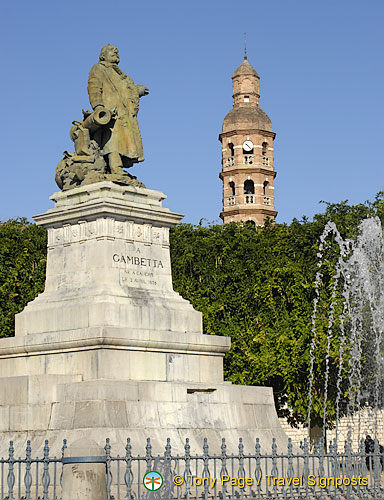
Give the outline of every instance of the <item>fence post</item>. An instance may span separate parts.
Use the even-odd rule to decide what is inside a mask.
[[[105,453],[103,447],[98,445],[95,441],[84,438],[76,441],[67,448],[65,450],[63,461],[62,500],[107,500]]]

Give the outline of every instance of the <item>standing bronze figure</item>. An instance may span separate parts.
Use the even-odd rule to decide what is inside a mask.
[[[148,94],[148,89],[142,85],[137,85],[118,67],[119,59],[119,53],[116,47],[110,44],[101,49],[99,61],[90,71],[88,83],[88,90],[91,106],[95,110],[101,107],[113,111],[114,115],[108,126],[102,127],[94,136],[108,160],[109,167],[112,173],[118,172],[121,167],[129,167],[133,164],[144,160],[143,154],[142,141],[137,120],[137,116],[139,108],[139,98]]]
[[[88,87],[89,98],[93,111],[83,111],[83,121],[75,120],[70,132],[70,136],[75,145],[75,153],[64,152],[64,158],[58,165],[56,171],[56,181],[60,188],[64,190],[91,183],[108,180],[122,184],[131,184],[139,186],[144,185],[122,168],[130,168],[133,164],[144,160],[142,141],[137,119],[140,97],[148,94],[148,88],[142,85],[138,85],[119,68],[119,52],[115,46],[108,44],[101,49],[99,62],[93,66],[89,74]]]

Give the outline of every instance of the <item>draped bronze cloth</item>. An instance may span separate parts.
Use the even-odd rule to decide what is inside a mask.
[[[89,74],[88,87],[89,99],[93,109],[100,104],[110,110],[115,110],[116,115],[109,125],[102,128],[96,133],[94,138],[99,144],[104,155],[114,152],[119,153],[125,160],[126,166],[144,160],[143,153],[142,141],[137,119],[137,115],[139,107],[139,98],[145,94],[145,86],[135,84],[116,64],[104,61],[100,61],[92,67]]]

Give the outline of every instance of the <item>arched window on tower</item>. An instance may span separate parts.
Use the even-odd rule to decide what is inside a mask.
[[[244,194],[254,194],[254,183],[251,179],[247,179],[244,183]]]
[[[244,201],[246,204],[253,203],[254,203],[254,183],[251,179],[247,179],[244,183],[244,192],[245,198],[244,196]]]
[[[235,183],[232,181],[229,182],[229,187],[231,191],[231,194],[228,198],[228,205],[235,205]]]
[[[268,144],[267,142],[263,142],[262,145],[262,155],[263,165],[269,166],[269,159],[267,156]]]
[[[226,160],[227,167],[228,166],[233,166],[234,164],[234,147],[233,143],[228,143],[229,155]]]
[[[263,197],[264,195],[263,204],[266,205],[271,205],[271,199],[269,195],[268,196],[268,189],[269,183],[266,179],[263,184]]]

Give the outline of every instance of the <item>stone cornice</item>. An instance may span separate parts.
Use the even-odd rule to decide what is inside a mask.
[[[226,217],[230,216],[241,215],[249,216],[251,212],[252,215],[261,214],[266,216],[275,217],[277,216],[278,212],[274,210],[262,207],[262,208],[258,207],[254,204],[250,204],[248,208],[236,208],[236,206],[227,209],[227,207],[221,212],[220,217],[226,216]]]
[[[161,201],[166,198],[164,194],[158,191],[150,190],[129,186],[120,186],[110,182],[102,182],[78,188],[69,191],[56,193],[50,198],[55,202],[55,207],[42,214],[33,217],[37,224],[46,227],[60,227],[64,224],[76,224],[83,221],[89,222],[101,218],[112,218],[118,221],[134,220],[138,223],[148,223],[169,227],[179,223],[184,215],[172,212],[167,208],[162,208]]]
[[[271,176],[276,177],[277,173],[276,171],[267,169],[262,167],[246,166],[248,165],[241,167],[235,166],[237,167],[230,167],[223,170],[219,173],[219,178],[222,179],[227,176],[231,176],[235,174],[242,173],[258,173]]]
[[[76,352],[84,350],[103,349],[132,350],[192,354],[222,356],[230,349],[231,339],[227,337],[179,332],[159,332],[151,330],[138,330],[130,331],[126,328],[100,327],[93,327],[84,329],[47,333],[23,335],[0,340],[0,359],[5,358],[69,352]]]
[[[219,134],[218,139],[221,143],[223,138],[227,137],[231,137],[237,135],[248,135],[256,132],[264,136],[268,137],[272,137],[273,141],[274,140],[276,136],[276,132],[271,132],[259,129],[251,129],[247,128],[249,129],[236,129],[232,131],[221,133]]]

